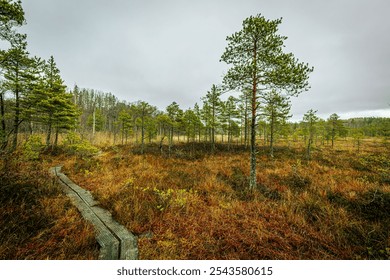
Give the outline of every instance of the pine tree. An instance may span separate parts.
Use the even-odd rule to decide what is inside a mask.
[[[197,122],[197,126],[196,130],[198,135],[198,142],[202,141],[201,140],[201,136],[202,130],[204,126],[202,122],[202,117],[201,110],[198,104],[196,103],[195,102],[194,109],[194,113],[198,121]]]
[[[262,95],[263,103],[264,105],[261,107],[262,111],[262,116],[264,116],[269,125],[270,141],[270,156],[274,158],[274,146],[275,134],[277,126],[285,123],[290,116],[289,114],[291,106],[288,98],[278,93],[274,90]]]
[[[204,103],[203,107],[208,109],[207,110],[203,112],[205,113],[205,118],[209,121],[207,121],[209,129],[210,129],[210,134],[209,138],[211,142],[211,149],[213,153],[215,150],[215,142],[216,130],[219,124],[218,122],[218,118],[220,114],[221,108],[221,102],[220,97],[222,93],[220,89],[215,85],[213,84],[210,91],[207,92],[206,96],[202,99]]]
[[[55,134],[54,145],[55,147],[58,142],[58,136],[61,130],[68,130],[75,127],[78,115],[76,105],[72,102],[73,96],[72,94],[66,92],[66,87],[60,75],[60,72],[55,63],[53,56],[51,56],[49,60],[42,65],[42,76],[29,97],[32,106],[31,110],[35,116],[35,120],[45,125],[47,129],[46,146],[48,148],[52,145],[51,138],[54,129]]]
[[[259,104],[259,96],[263,95],[269,88],[277,88],[281,90],[285,90],[289,95],[296,95],[303,90],[308,89],[308,76],[312,69],[307,64],[299,63],[291,53],[284,53],[282,49],[284,42],[287,38],[277,34],[278,26],[281,23],[281,19],[273,20],[267,20],[262,15],[252,16],[244,20],[242,30],[227,37],[228,45],[220,60],[232,65],[223,79],[227,88],[243,90],[251,87],[251,112],[250,169],[250,189],[256,188],[256,124],[257,112]]]
[[[169,105],[168,105],[166,109],[168,117],[170,118],[172,126],[171,126],[169,138],[169,152],[173,144],[173,143],[174,132],[176,128],[177,134],[178,139],[180,135],[180,133],[179,128],[182,121],[183,113],[182,109],[180,109],[179,105],[175,102],[173,102]]]
[[[122,146],[123,144],[127,144],[128,140],[128,137],[131,131],[132,127],[132,118],[129,112],[129,111],[124,108],[120,110],[119,114],[118,119],[120,123],[121,139]]]
[[[328,136],[329,138],[330,136],[332,145],[331,143],[332,148],[334,148],[334,143],[336,136],[337,135],[342,131],[343,125],[342,121],[341,121],[339,116],[335,113],[334,113],[332,114],[331,114],[327,121],[328,129]]]
[[[15,32],[14,27],[18,27],[24,24],[25,21],[24,16],[24,12],[21,5],[21,1],[4,0],[0,0],[0,40],[5,40],[11,43],[12,46],[15,43],[15,39],[18,40],[16,30]]]
[[[13,108],[14,114],[13,128],[9,131],[13,133],[13,139],[11,148],[11,152],[16,149],[18,141],[19,127],[24,120],[22,115],[24,111],[23,102],[31,86],[32,77],[31,73],[32,73],[31,69],[33,66],[34,60],[30,58],[26,48],[27,47],[26,36],[21,34],[16,34],[15,40],[12,46],[9,50],[0,52],[1,62],[1,67],[3,71],[4,84],[2,85],[3,91],[12,93],[14,97],[14,104]],[[6,133],[3,140],[3,149],[7,146],[9,133]]]
[[[201,122],[200,119],[192,109],[189,109],[185,111],[183,117],[183,121],[186,133],[187,138],[187,142],[189,142],[190,140],[195,143],[195,139],[198,127],[199,127]]]
[[[150,130],[150,124],[151,120],[150,119],[157,110],[157,108],[143,101],[138,101],[135,105],[138,122],[141,128],[141,154],[143,154],[145,150],[145,137],[146,127],[148,126]]]
[[[161,113],[157,115],[156,120],[157,123],[159,127],[160,135],[160,143],[159,148],[161,153],[163,153],[163,142],[166,136],[170,137],[171,129],[173,126],[172,120],[170,118],[166,113]],[[169,138],[168,141],[170,142]]]
[[[316,132],[316,124],[318,123],[319,119],[316,115],[316,111],[315,111],[311,109],[303,116],[303,121],[305,133],[308,137],[307,144],[306,152],[306,156],[307,160],[311,160],[311,148],[314,138],[314,136]]]
[[[234,132],[237,125],[235,122],[235,120],[238,116],[237,103],[236,105],[237,99],[230,95],[226,101],[221,103],[222,107],[222,112],[221,114],[223,122],[227,132],[228,140],[228,148],[229,150],[233,139]]]

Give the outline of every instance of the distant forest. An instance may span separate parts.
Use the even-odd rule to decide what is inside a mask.
[[[104,132],[111,136],[114,144],[124,144],[134,141],[138,143],[165,140],[171,144],[175,141],[224,142],[228,144],[249,144],[249,123],[248,96],[243,93],[238,99],[231,96],[225,101],[220,100],[221,92],[215,85],[201,100],[201,105],[195,104],[193,108],[184,110],[174,101],[163,111],[154,106],[143,101],[130,102],[120,101],[113,94],[91,89],[81,89],[77,86],[66,92],[62,81],[58,75],[57,85],[60,91],[45,92],[36,88],[23,90],[17,98],[4,88],[5,81],[1,92],[1,131],[3,150],[7,147],[15,131],[25,134],[37,133],[46,135],[47,146],[57,145],[59,134],[71,131],[76,132],[91,141],[97,132]],[[357,139],[367,137],[390,137],[390,119],[374,117],[341,120],[337,114],[331,114],[327,120],[317,119],[315,126],[315,137],[317,141],[328,142],[337,137],[352,137]],[[268,103],[266,107],[262,107],[259,115],[258,136],[269,144],[271,135],[275,140],[280,139],[296,141],[308,137],[308,121],[303,119],[300,123],[289,122],[289,103],[283,115],[273,108],[274,104]],[[49,60],[52,66],[54,60]],[[25,89],[20,85],[19,89]]]

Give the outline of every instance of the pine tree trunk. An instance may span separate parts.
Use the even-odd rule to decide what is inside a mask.
[[[144,154],[144,140],[145,136],[144,133],[145,135],[144,128],[144,115],[142,115],[141,124],[141,154]]]
[[[48,130],[46,140],[46,148],[49,148],[50,146],[51,133],[52,129],[52,124],[51,117],[50,117],[48,125]]]
[[[92,131],[92,135],[94,138],[96,127],[96,114],[94,109],[93,114],[93,120]]]
[[[246,95],[245,100],[245,110],[244,127],[244,138],[245,148],[249,147],[248,146],[248,137],[249,139],[248,134],[248,98]]]
[[[306,153],[307,159],[308,160],[312,159],[311,158],[311,148],[312,138],[309,138],[308,142],[307,151],[307,155]]]
[[[122,125],[121,138],[121,142],[123,146],[124,142],[124,135],[125,131],[123,130],[125,130],[124,125],[124,121],[122,121]]]
[[[272,116],[271,120],[270,129],[270,155],[272,159],[274,156],[274,145],[273,147],[274,141],[274,119]]]
[[[0,93],[0,104],[1,122],[1,130],[0,134],[1,138],[1,150],[5,149],[7,145],[7,137],[6,132],[5,113],[5,108],[4,104],[3,93]]]
[[[14,128],[14,136],[12,144],[12,151],[15,151],[17,147],[18,139],[19,126],[20,116],[20,104],[19,93],[18,88],[15,92],[15,109]]]
[[[255,110],[253,110],[252,113],[251,133],[250,144],[250,181],[249,188],[252,190],[256,188],[256,128],[256,122],[255,124],[256,117]]]
[[[28,122],[28,128],[31,136],[33,133],[33,122],[31,121]]]
[[[333,150],[334,147],[334,136],[332,135],[331,142],[331,146]]]
[[[254,71],[253,76],[252,98],[251,107],[251,137],[250,142],[250,168],[249,189],[253,191],[256,187],[256,128],[257,94],[257,78],[256,71]],[[256,56],[257,46],[255,41],[253,52],[254,52],[253,61],[254,67],[252,68],[256,69]]]
[[[162,135],[162,137],[161,137],[159,146],[160,154],[163,155],[163,143],[165,136],[166,135]]]
[[[135,137],[136,135],[136,144],[140,143],[139,142],[139,133],[138,126],[134,125],[134,131],[136,132]]]
[[[55,136],[54,147],[57,147],[58,143],[59,130],[60,129],[56,128]]]
[[[169,131],[169,139],[168,144],[169,142],[168,147],[168,154],[170,158],[171,155],[171,150],[173,139],[173,126]]]

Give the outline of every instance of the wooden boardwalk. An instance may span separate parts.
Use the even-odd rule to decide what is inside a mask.
[[[114,220],[108,211],[98,206],[99,203],[94,199],[90,192],[80,187],[73,182],[65,175],[61,171],[61,166],[50,168],[50,174],[56,178],[57,178],[64,191],[86,220],[93,224],[97,233],[96,237],[97,241],[101,247],[99,257],[99,259],[110,260],[134,260],[138,259],[138,252],[137,237],[127,230],[125,227]]]

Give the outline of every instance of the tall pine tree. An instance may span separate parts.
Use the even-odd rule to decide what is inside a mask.
[[[283,50],[284,41],[288,38],[277,34],[279,24],[281,24],[281,19],[273,20],[268,20],[260,15],[252,16],[244,20],[242,29],[232,35],[227,37],[228,45],[220,60],[232,65],[228,71],[224,78],[224,84],[231,89],[244,89],[251,88],[251,110],[250,171],[250,183],[249,188],[253,190],[256,186],[256,124],[257,112],[259,104],[259,96],[263,95],[269,88],[278,88],[287,92],[292,95],[296,95],[301,91],[308,88],[308,75],[312,70],[307,64],[299,63],[291,53],[284,53]]]
[[[2,87],[4,92],[10,92],[13,96],[14,103],[13,108],[13,127],[9,132],[3,135],[3,148],[7,147],[8,137],[12,132],[13,136],[13,139],[11,147],[11,151],[16,149],[18,142],[19,127],[24,120],[23,117],[23,112],[25,108],[23,103],[30,88],[31,88],[32,74],[32,67],[34,66],[33,59],[30,58],[26,48],[27,47],[26,36],[22,34],[16,34],[12,46],[9,50],[0,52],[2,73],[4,80]]]

